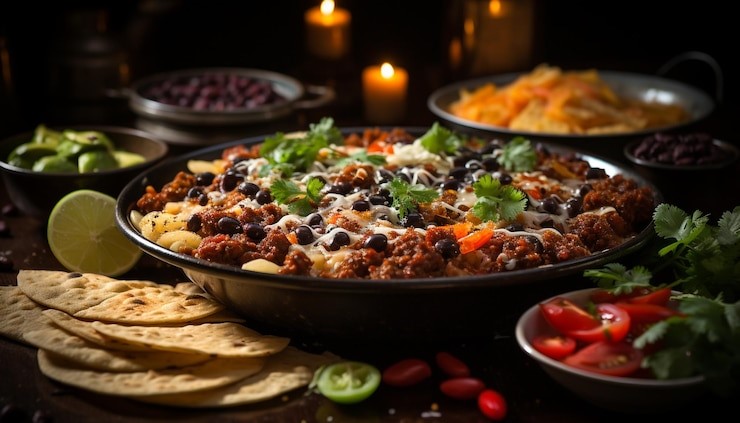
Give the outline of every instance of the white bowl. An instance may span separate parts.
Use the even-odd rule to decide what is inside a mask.
[[[650,413],[664,411],[686,405],[706,392],[703,376],[666,380],[610,376],[578,369],[546,356],[538,351],[532,346],[531,341],[536,335],[552,330],[542,315],[537,303],[520,316],[515,329],[516,340],[523,351],[537,362],[547,374],[564,387],[594,405],[615,411],[633,413]],[[557,295],[568,299],[579,305],[585,305],[589,300],[589,296],[600,288],[590,288]]]

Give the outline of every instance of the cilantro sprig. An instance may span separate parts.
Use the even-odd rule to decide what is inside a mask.
[[[336,163],[339,166],[345,166],[352,163],[356,162],[363,163],[368,163],[376,166],[380,166],[386,163],[385,156],[374,154],[368,154],[366,150],[362,150],[342,158]]]
[[[623,265],[619,263],[610,263],[605,265],[603,269],[591,269],[584,271],[584,276],[592,279],[596,282],[598,287],[612,291],[616,295],[631,293],[635,289],[652,287],[651,282],[652,274],[649,269],[643,266],[636,266],[629,270]]]
[[[399,217],[403,218],[411,211],[417,208],[419,204],[425,203],[429,203],[439,197],[437,190],[427,188],[421,184],[410,184],[401,178],[397,177],[388,183],[387,187],[393,199],[392,207],[398,210]]]
[[[502,154],[497,157],[498,163],[507,170],[520,172],[525,171],[530,171],[534,169],[537,163],[537,154],[529,140],[521,136],[516,136],[504,145]]]
[[[502,185],[499,179],[495,179],[490,174],[485,174],[473,184],[474,191],[478,199],[472,209],[472,213],[477,217],[484,221],[512,220],[520,213],[525,210],[526,204],[526,197],[524,193],[511,185]]]
[[[271,194],[279,204],[286,204],[291,213],[298,214],[302,216],[306,216],[315,210],[322,197],[321,191],[325,184],[319,179],[314,177],[310,177],[307,182],[305,191],[300,189],[294,182],[287,180],[280,179],[272,183],[270,187]]]
[[[291,174],[297,171],[305,171],[315,160],[320,150],[332,144],[343,144],[343,137],[338,128],[334,127],[334,122],[332,118],[322,118],[318,124],[309,124],[309,131],[302,137],[288,137],[283,133],[277,133],[271,137],[267,137],[260,148],[260,155],[268,160],[268,165],[262,169],[261,174],[266,175],[270,170],[275,170],[283,174]]]
[[[458,151],[464,141],[457,135],[448,129],[442,126],[438,122],[434,122],[430,129],[425,134],[420,137],[420,141],[422,146],[431,153],[438,154],[442,152],[452,154]]]

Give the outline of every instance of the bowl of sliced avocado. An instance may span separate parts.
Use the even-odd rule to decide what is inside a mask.
[[[115,197],[128,182],[141,172],[164,158],[169,150],[167,144],[147,133],[136,129],[112,126],[89,126],[49,127],[40,123],[34,130],[6,138],[0,142],[0,168],[4,185],[10,198],[19,210],[25,214],[43,219],[47,218],[57,201],[67,193],[80,189],[93,189]]]

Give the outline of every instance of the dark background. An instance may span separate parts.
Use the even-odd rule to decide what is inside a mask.
[[[111,1],[17,2],[6,4],[0,14],[0,50],[5,56],[0,88],[1,136],[33,128],[38,122],[65,124],[111,120],[121,115],[108,111],[109,99],[100,99],[103,88],[123,86],[151,73],[195,67],[229,66],[267,69],[282,72],[309,82],[335,76],[357,82],[362,67],[386,60],[408,68],[411,78],[410,124],[428,119],[424,102],[432,89],[466,75],[454,75],[447,71],[446,44],[456,1],[340,0],[336,3],[352,12],[352,52],[347,61],[329,66],[314,63],[305,54],[303,12],[321,2],[304,0],[293,1],[143,0],[135,1]],[[655,74],[672,57],[688,51],[699,51],[711,55],[723,69],[722,93],[716,94],[717,79],[712,69],[703,62],[689,61],[673,69],[669,76],[703,88],[723,102],[737,102],[736,61],[731,46],[732,16],[720,2],[552,1],[535,0],[535,49],[528,67],[511,71],[526,71],[541,62],[566,68],[590,67]],[[126,80],[116,79],[111,69],[124,62],[129,70]],[[344,95],[355,106],[358,94],[351,87]],[[343,108],[348,118],[362,111],[354,107]]]

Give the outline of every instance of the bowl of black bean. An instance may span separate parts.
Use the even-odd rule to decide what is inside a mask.
[[[737,160],[740,155],[740,150],[734,145],[726,141],[716,139],[709,134],[700,132],[682,133],[667,133],[659,132],[631,142],[624,147],[624,153],[628,160],[639,167],[645,167],[657,170],[680,171],[704,171],[714,169],[721,169],[727,167]]]
[[[163,123],[193,126],[207,126],[241,125],[274,120],[286,116],[298,109],[310,109],[326,104],[334,99],[335,95],[331,87],[307,85],[289,75],[262,69],[240,68],[197,68],[155,74],[135,82],[122,94],[128,98],[130,109],[140,117]]]

